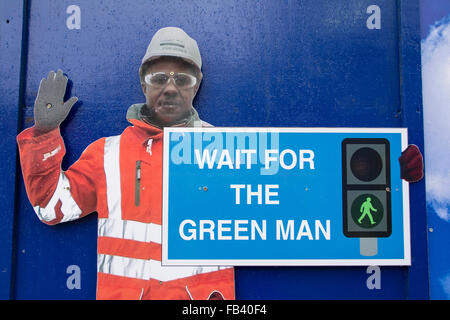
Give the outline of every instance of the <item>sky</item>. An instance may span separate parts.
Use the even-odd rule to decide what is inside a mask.
[[[422,74],[425,149],[425,163],[428,218],[428,227],[434,231],[429,234],[430,299],[450,299],[450,255],[449,251],[450,239],[450,138],[450,0],[421,0]]]
[[[422,42],[422,69],[423,91],[424,113],[424,124],[426,151],[426,167],[427,199],[440,217],[446,221],[450,221],[449,207],[450,201],[450,168],[449,164],[450,154],[450,10],[449,15],[433,25],[428,35]]]
[[[420,4],[421,4],[420,8],[421,12],[421,34],[422,40],[428,35],[429,31],[431,25],[443,18],[446,14],[450,13],[450,0],[421,0]]]

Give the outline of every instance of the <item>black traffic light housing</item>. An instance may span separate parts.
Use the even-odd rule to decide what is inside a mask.
[[[368,238],[389,237],[392,231],[391,216],[391,191],[390,168],[390,153],[389,140],[382,138],[347,138],[342,141],[342,179],[343,201],[343,229],[344,235],[348,237]]]

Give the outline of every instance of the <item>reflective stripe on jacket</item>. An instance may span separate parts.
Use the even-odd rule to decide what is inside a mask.
[[[33,128],[26,129],[18,135],[18,140],[22,170],[29,199],[39,219],[48,224],[55,224],[80,218],[94,211],[98,211],[97,276],[97,299],[208,299],[212,293],[217,292],[226,299],[234,299],[234,269],[230,267],[211,266],[195,267],[161,266],[161,221],[162,177],[162,130],[135,119],[130,119],[133,126],[127,127],[121,135],[100,139],[88,146],[79,159],[66,171],[61,171],[61,162],[66,150],[58,128],[41,136],[35,136]]]

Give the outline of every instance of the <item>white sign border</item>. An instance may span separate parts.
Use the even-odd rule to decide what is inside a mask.
[[[410,212],[409,185],[408,181],[402,180],[403,196],[403,225],[404,255],[404,259],[373,259],[369,258],[361,259],[225,259],[192,260],[182,259],[168,259],[168,206],[169,174],[168,170],[170,157],[169,152],[169,137],[172,132],[242,132],[290,133],[387,133],[400,133],[402,151],[406,149],[408,145],[408,133],[407,128],[353,128],[299,127],[165,127],[163,137],[163,189],[162,212],[162,265],[167,266],[269,266],[370,266],[374,265],[381,266],[411,266]]]

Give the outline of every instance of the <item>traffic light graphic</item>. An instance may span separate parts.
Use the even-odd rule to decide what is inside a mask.
[[[389,140],[380,138],[347,138],[342,141],[342,187],[343,193],[343,227],[344,235],[348,237],[368,238],[387,237],[392,233],[391,219],[391,194]]]

